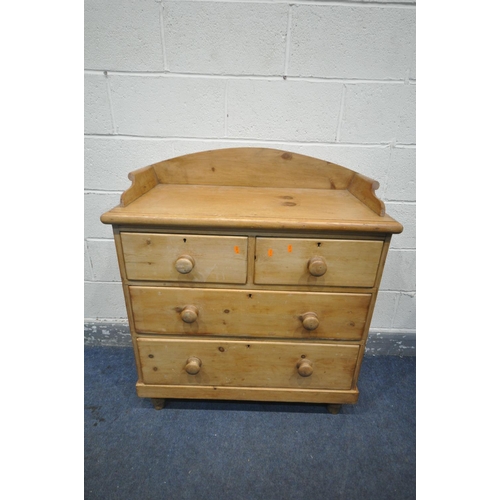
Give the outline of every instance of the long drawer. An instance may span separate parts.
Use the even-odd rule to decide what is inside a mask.
[[[256,242],[255,283],[277,285],[297,285],[363,287],[372,287],[375,283],[383,246],[383,242],[378,240],[344,240],[281,238],[263,238],[259,237]]]
[[[244,284],[247,279],[247,237],[223,236],[187,235],[177,234],[133,233],[122,232],[121,237],[125,267],[127,278],[131,280],[157,280],[187,282],[225,283]]]
[[[142,369],[143,380],[145,384],[248,387],[323,389],[351,390],[359,349],[359,345],[341,345],[335,344],[244,341],[208,340],[198,341],[190,339],[159,339],[139,338],[137,342]]]
[[[180,334],[263,337],[270,338],[280,338],[359,340],[363,335],[372,294],[323,293],[222,289],[131,286],[130,293],[135,329],[139,333]]]

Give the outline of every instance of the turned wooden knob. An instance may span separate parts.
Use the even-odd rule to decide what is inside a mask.
[[[326,262],[324,258],[320,256],[314,256],[309,260],[308,265],[308,269],[311,275],[316,276],[321,276],[325,274],[327,270],[327,266]]]
[[[196,357],[189,357],[186,363],[185,368],[186,372],[192,375],[193,375],[197,374],[200,370],[202,365],[202,363],[200,359]]]
[[[311,361],[307,359],[301,359],[297,364],[297,370],[299,374],[303,377],[307,377],[309,376],[313,373],[313,369]]]
[[[319,325],[319,320],[316,313],[312,312],[307,312],[301,316],[302,324],[304,328],[310,331],[315,330]]]
[[[191,256],[187,255],[182,255],[176,260],[175,267],[178,272],[183,274],[187,274],[192,271],[195,265],[195,261],[194,260]]]
[[[183,308],[181,312],[181,316],[182,320],[186,323],[192,323],[196,321],[198,317],[198,308],[192,305],[188,305]]]

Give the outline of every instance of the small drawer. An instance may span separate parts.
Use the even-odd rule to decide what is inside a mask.
[[[383,246],[383,242],[376,240],[334,240],[312,239],[264,238],[256,238],[255,283],[261,284],[363,287],[370,287],[374,286]]]
[[[144,383],[166,385],[197,385],[208,386],[253,387],[346,390],[351,389],[359,352],[359,345],[339,345],[315,343],[303,343],[207,340],[198,341],[189,339],[156,339],[140,338],[137,342]]]
[[[274,338],[361,340],[365,327],[372,294],[288,292],[280,292],[257,290],[238,290],[222,289],[129,286],[135,328],[138,333],[209,335]]]
[[[121,237],[127,279],[133,280],[148,280],[190,282],[224,283],[245,284],[247,279],[247,238],[243,237],[140,233],[132,233],[122,232]]]

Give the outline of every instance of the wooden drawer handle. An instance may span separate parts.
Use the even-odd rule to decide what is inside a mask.
[[[308,313],[304,313],[301,317],[302,324],[305,329],[311,331],[316,329],[319,325],[319,320],[317,314],[313,312],[306,312]]]
[[[188,305],[183,308],[181,312],[181,316],[182,320],[186,323],[192,323],[196,321],[198,317],[198,310],[196,306],[190,305]]]
[[[313,369],[311,361],[307,359],[301,359],[297,364],[297,370],[299,374],[303,377],[307,377],[309,376],[313,373]]]
[[[314,256],[309,260],[308,265],[308,269],[310,274],[317,277],[321,276],[325,274],[327,270],[327,266],[326,262],[324,258],[320,256]]]
[[[189,357],[187,360],[185,367],[185,371],[189,374],[194,375],[198,373],[199,373],[200,369],[201,369],[202,363],[200,359],[196,357]]]
[[[178,272],[182,274],[187,274],[192,271],[195,265],[195,261],[194,260],[191,256],[187,255],[182,255],[176,260],[175,267]]]

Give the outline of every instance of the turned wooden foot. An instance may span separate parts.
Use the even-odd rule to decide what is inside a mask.
[[[151,398],[151,400],[156,410],[160,410],[164,408],[166,399],[162,398]]]
[[[329,413],[333,414],[337,414],[340,412],[342,405],[340,404],[327,404],[327,409]]]

